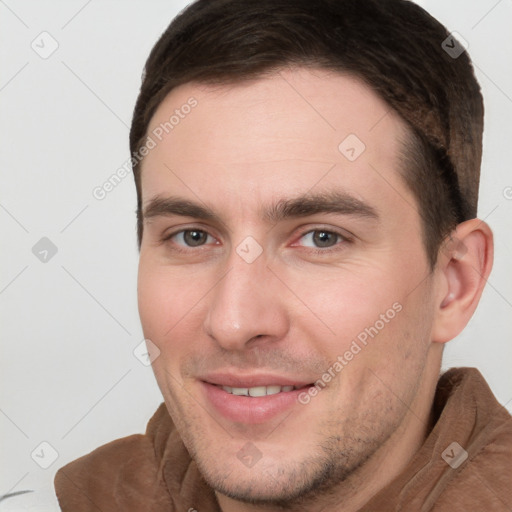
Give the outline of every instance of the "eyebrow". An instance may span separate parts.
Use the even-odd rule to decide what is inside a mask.
[[[279,200],[262,210],[260,217],[268,223],[277,223],[283,220],[310,216],[315,214],[324,213],[347,215],[374,220],[379,220],[379,215],[375,208],[347,193],[338,191],[330,191],[313,194],[306,194],[292,198]],[[157,196],[148,201],[143,211],[143,220],[159,216],[170,216],[174,215],[190,217],[214,222],[223,223],[219,215],[212,209],[206,205],[197,203],[184,198]]]

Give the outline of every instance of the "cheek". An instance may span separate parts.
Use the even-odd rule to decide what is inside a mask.
[[[180,363],[191,344],[183,342],[183,329],[192,316],[191,309],[192,305],[186,298],[183,280],[175,276],[166,268],[150,257],[141,253],[139,264],[137,293],[139,314],[144,336],[158,347],[159,355],[152,363],[152,368],[158,384],[167,404],[174,410],[177,406],[174,389],[180,386]],[[174,342],[180,338],[180,343]]]
[[[150,258],[141,254],[139,265],[137,294],[139,313],[145,337],[150,339],[160,347],[164,338],[183,315],[182,309],[184,305],[180,297],[179,286],[169,273]]]
[[[361,271],[357,272],[348,271],[332,272],[330,276],[322,276],[318,274],[311,273],[306,277],[297,275],[297,284],[295,289],[301,290],[297,294],[299,298],[310,311],[304,318],[312,325],[321,326],[320,321],[329,332],[333,341],[351,340],[376,323],[380,330],[395,319],[401,306],[404,294],[396,280],[392,279],[389,271],[385,278],[373,270],[365,272]]]
[[[385,269],[374,266],[353,268],[349,271],[331,272],[330,276],[319,273],[302,273],[302,278],[296,277],[295,289],[300,290],[300,298],[307,307],[308,311],[302,307],[295,312],[295,323],[298,329],[307,335],[308,339],[317,340],[316,348],[330,362],[338,361],[343,372],[356,376],[364,366],[384,372],[386,367],[393,373],[405,360],[422,359],[428,346],[428,307],[426,303],[428,292],[423,285],[413,287],[411,283],[418,274],[404,265],[387,265]]]
[[[139,265],[137,290],[139,315],[145,337],[150,339],[163,351],[168,350],[174,339],[179,338],[181,342],[186,337],[187,329],[196,333],[199,319],[201,301],[205,296],[209,288],[207,276],[202,276],[163,265],[151,257],[141,254]],[[180,342],[179,346],[188,345]]]
[[[159,279],[155,272],[148,269],[150,265],[145,265],[141,256],[139,267],[137,293],[139,314],[145,337],[150,339],[155,342],[157,341],[164,325],[168,320],[168,311],[172,311],[169,304],[165,304],[169,300],[165,293],[166,287],[164,281]]]

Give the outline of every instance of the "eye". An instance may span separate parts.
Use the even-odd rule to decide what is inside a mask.
[[[172,234],[165,238],[173,241],[178,245],[189,247],[198,247],[204,245],[209,242],[215,241],[215,239],[205,231],[197,229],[187,229]]]
[[[337,232],[321,229],[312,230],[303,234],[299,240],[300,244],[307,247],[316,248],[324,248],[328,249],[336,246],[339,242],[344,241],[348,241],[346,237]]]

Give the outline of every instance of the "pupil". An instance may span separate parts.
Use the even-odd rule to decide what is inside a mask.
[[[202,231],[192,230],[190,230],[185,232],[184,237],[186,244],[192,246],[197,246],[203,244],[206,239],[206,233]]]
[[[317,231],[314,235],[314,240],[315,244],[321,247],[324,247],[332,245],[332,242],[334,238],[332,233],[321,231]]]

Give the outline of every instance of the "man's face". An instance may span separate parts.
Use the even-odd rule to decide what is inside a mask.
[[[140,257],[138,299],[144,334],[161,352],[152,365],[168,409],[186,445],[207,481],[218,491],[241,500],[288,500],[338,484],[374,454],[398,442],[418,419],[416,414],[429,350],[433,314],[432,281],[421,235],[421,223],[415,200],[400,177],[399,142],[406,132],[403,122],[377,96],[355,78],[300,68],[241,85],[215,87],[188,83],[171,92],[153,117],[148,132],[157,144],[144,159],[142,173],[144,228]],[[181,118],[161,141],[152,134],[174,114]],[[192,96],[198,104],[191,108],[182,108]]]

